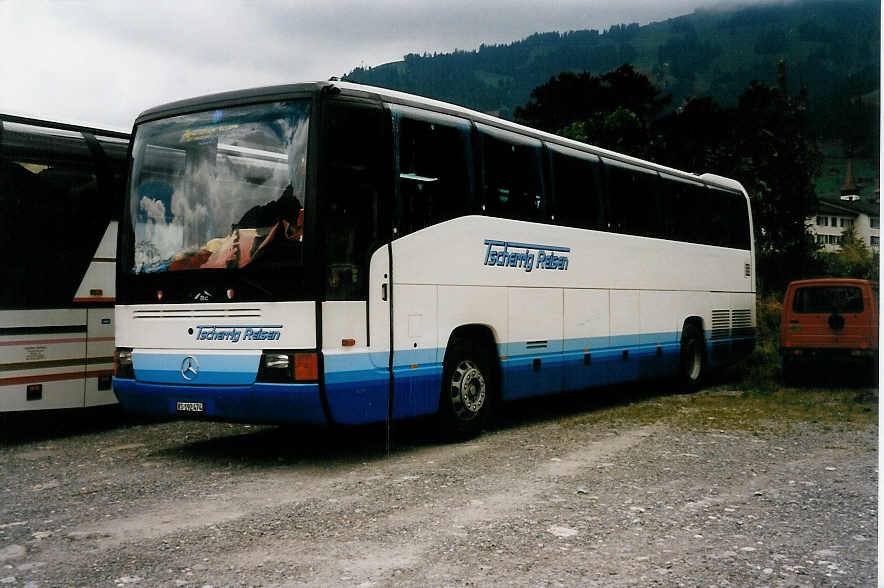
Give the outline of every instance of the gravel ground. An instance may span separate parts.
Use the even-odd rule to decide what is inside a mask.
[[[478,439],[460,444],[440,444],[422,435],[427,423],[398,424],[389,443],[384,427],[294,429],[196,422],[146,422],[124,418],[112,411],[10,420],[0,452],[0,586],[226,586],[230,585],[409,586],[445,585],[614,586],[876,585],[877,565],[878,424],[724,420],[702,408],[724,394],[739,402],[739,393],[719,387],[698,394],[642,397],[629,403],[571,397],[517,404]]]

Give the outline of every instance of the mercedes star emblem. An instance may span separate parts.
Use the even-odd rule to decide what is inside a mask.
[[[196,358],[192,356],[187,356],[183,361],[181,365],[181,373],[184,379],[191,380],[195,378],[199,373],[199,364]]]

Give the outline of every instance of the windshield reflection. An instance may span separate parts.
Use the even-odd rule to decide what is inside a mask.
[[[309,123],[309,102],[293,101],[194,114],[148,123],[139,128],[134,149],[133,179],[130,195],[130,217],[135,238],[132,274],[202,269],[235,269],[267,262],[300,263],[302,259],[307,138]]]

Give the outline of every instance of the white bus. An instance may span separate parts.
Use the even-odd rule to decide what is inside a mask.
[[[0,289],[0,413],[96,406],[115,403],[111,382],[114,344],[113,314],[117,220],[121,197],[125,189],[126,159],[129,135],[124,133],[0,114],[0,250],[3,254],[3,285]]]
[[[135,122],[128,193],[119,232],[116,313],[117,339],[115,392],[125,408],[135,412],[240,421],[355,424],[437,414],[443,430],[456,439],[476,434],[495,402],[652,377],[679,376],[686,387],[698,387],[708,369],[739,359],[754,347],[755,269],[751,213],[747,195],[738,182],[712,175],[693,175],[555,136],[452,105],[401,93],[338,81],[251,89],[182,101],[145,111]]]

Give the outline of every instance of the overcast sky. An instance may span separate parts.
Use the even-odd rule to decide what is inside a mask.
[[[407,53],[477,49],[480,44],[509,43],[536,32],[607,28],[614,24],[636,22],[643,24],[689,13],[720,0],[387,0],[193,1],[186,0],[46,2],[33,0],[0,0],[0,112],[28,115],[51,120],[82,123],[128,131],[138,113],[153,105],[212,92],[301,81],[323,80],[344,74],[360,65],[373,66],[400,59]]]

